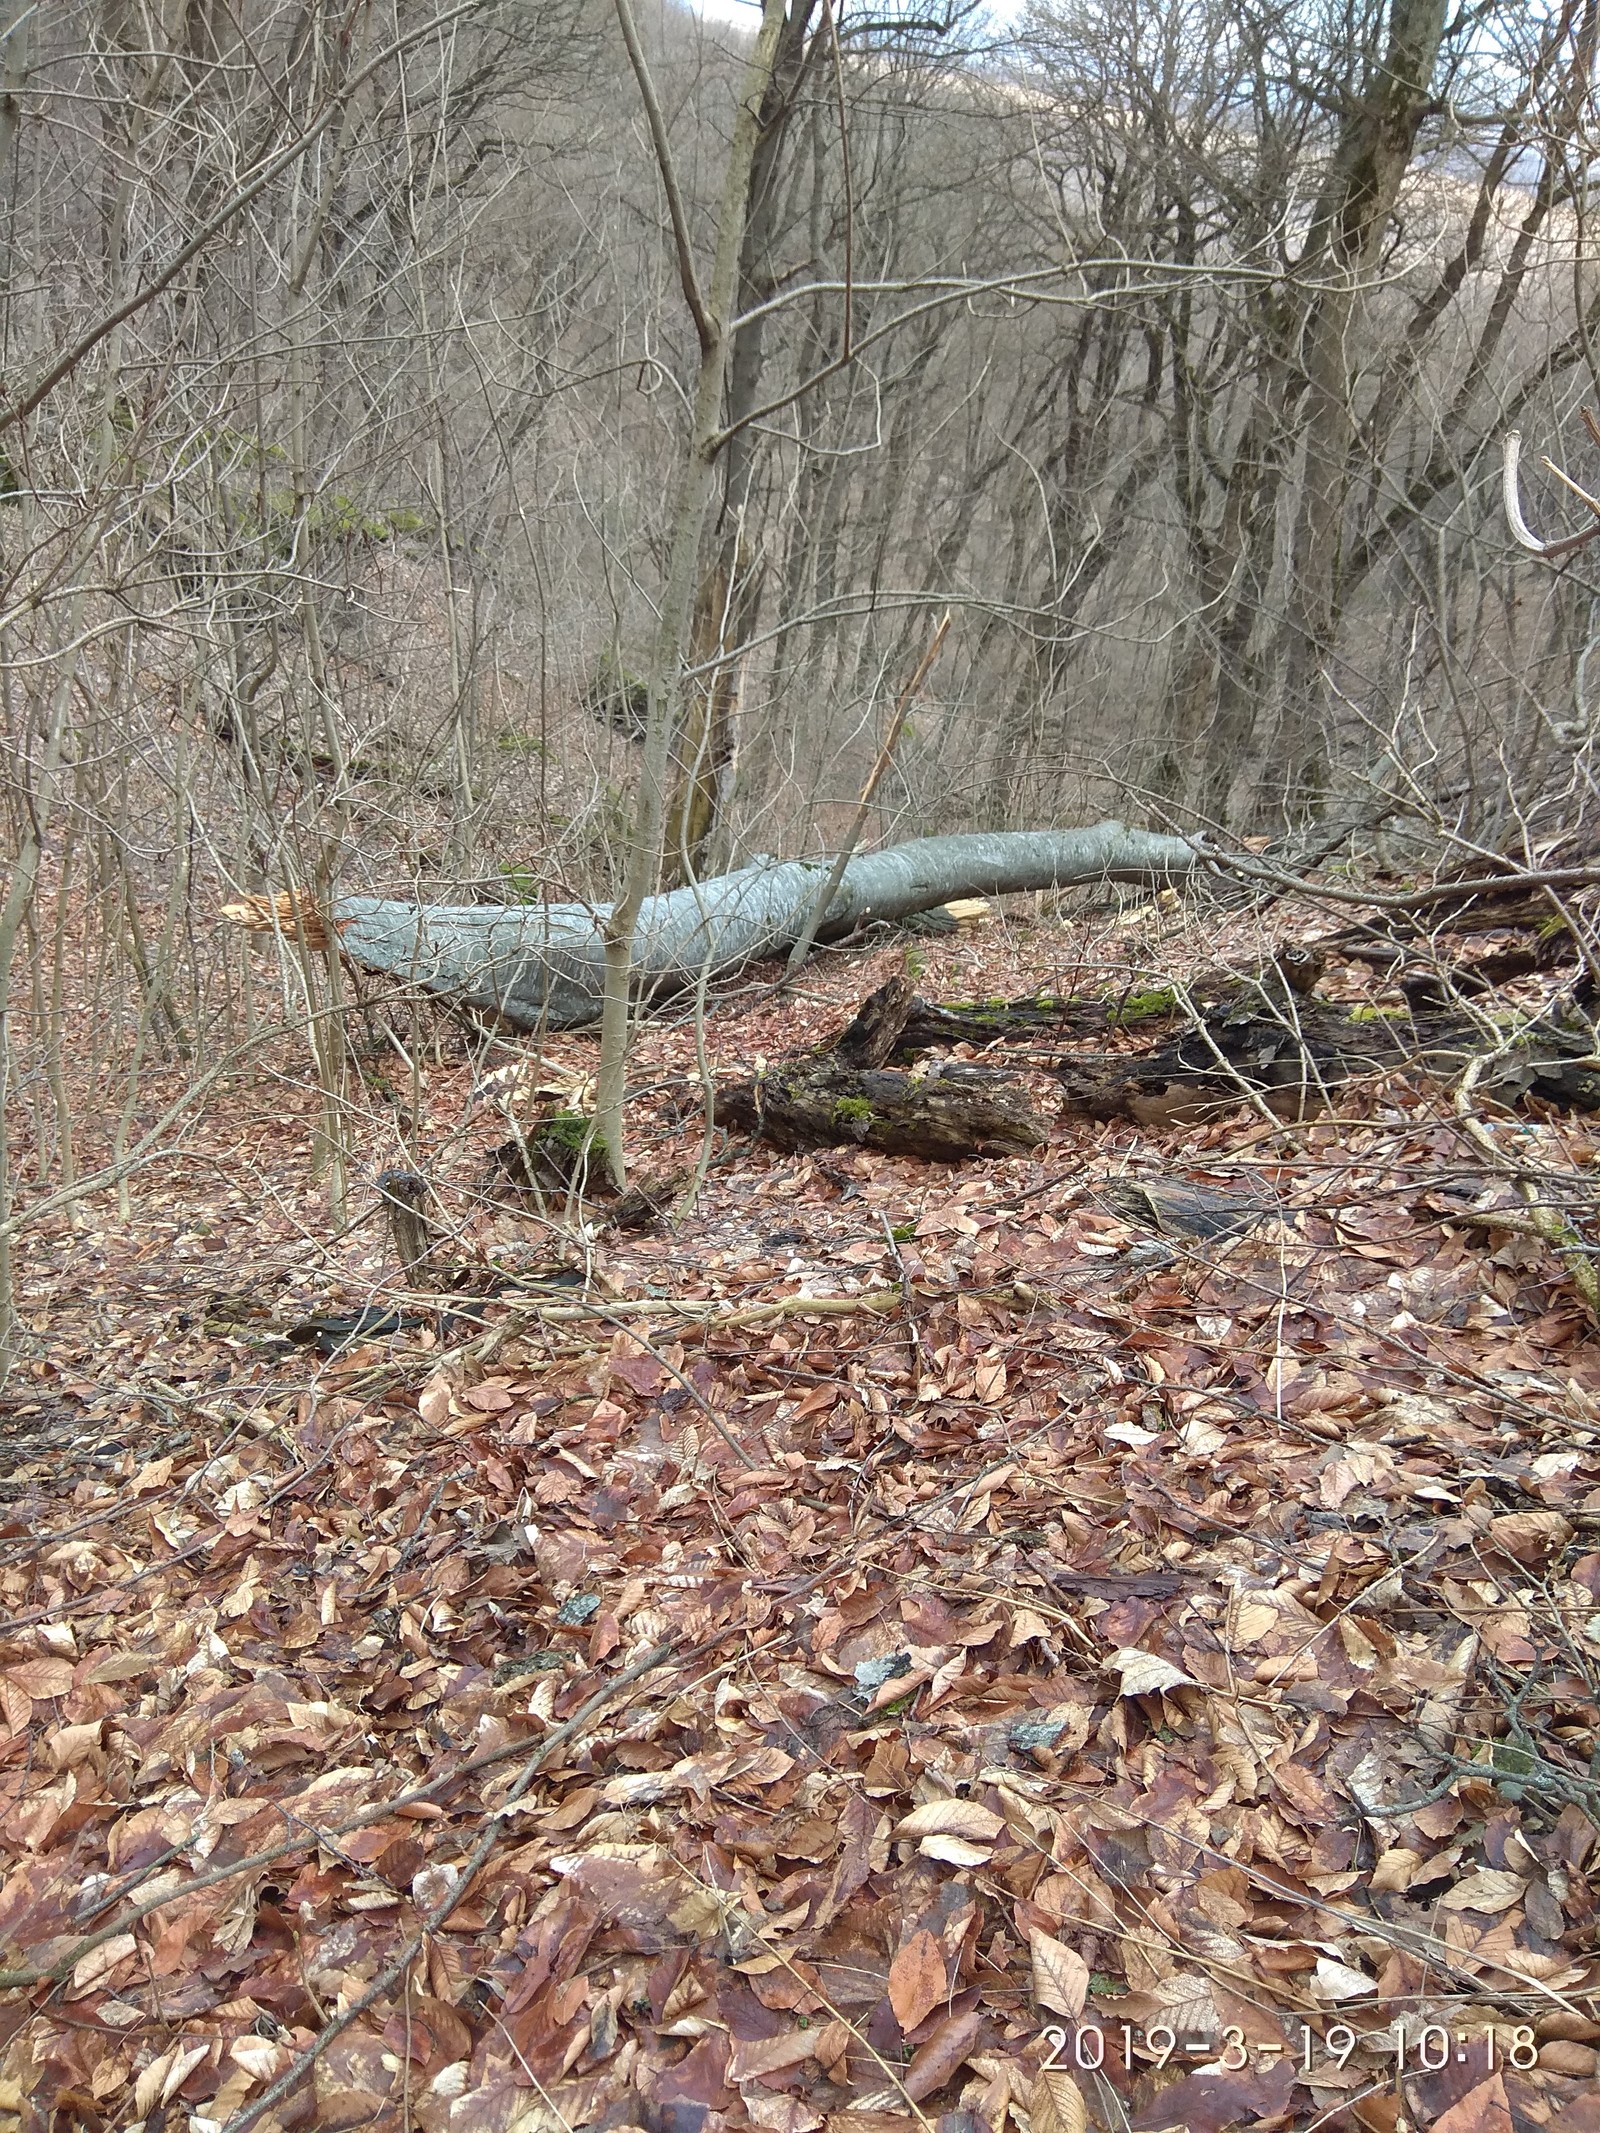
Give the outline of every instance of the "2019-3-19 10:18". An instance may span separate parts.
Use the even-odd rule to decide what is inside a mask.
[[[1041,2071],[1093,2072],[1119,2062],[1124,2072],[1163,2070],[1175,2056],[1196,2058],[1230,2072],[1266,2067],[1292,2055],[1289,2043],[1249,2042],[1241,2028],[1230,2025],[1211,2038],[1183,2037],[1169,2024],[1140,2025],[1083,2023],[1069,2029],[1052,2025],[1041,2033],[1050,2048]],[[1499,2029],[1486,2023],[1468,2031],[1433,2022],[1411,2029],[1401,2022],[1363,2036],[1346,2023],[1334,2023],[1321,2032],[1302,2022],[1297,2064],[1308,2076],[1327,2066],[1341,2071],[1363,2041],[1393,2054],[1402,2070],[1437,2073],[1450,2063],[1481,2057],[1487,2074],[1500,2065],[1523,2072],[1537,2064],[1537,2042],[1531,2025]]]

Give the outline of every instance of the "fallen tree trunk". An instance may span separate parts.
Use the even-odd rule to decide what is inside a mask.
[[[607,906],[545,903],[523,907],[418,905],[385,898],[349,896],[338,899],[331,916],[343,949],[359,965],[393,975],[524,1028],[581,1026],[600,1017]],[[1202,853],[1183,837],[1133,830],[1111,820],[1076,830],[969,834],[926,839],[850,859],[817,937],[837,938],[873,921],[894,920],[961,897],[999,895],[1116,880],[1163,881],[1181,877],[1202,863]],[[714,977],[787,949],[803,931],[830,868],[826,862],[768,861],[645,901],[634,937],[635,981],[645,995],[693,984],[707,968]]]

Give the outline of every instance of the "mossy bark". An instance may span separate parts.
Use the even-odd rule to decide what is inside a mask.
[[[717,1123],[754,1132],[782,1147],[793,1148],[851,1144],[944,1163],[1025,1154],[1045,1141],[1048,1128],[1019,1089],[1001,1087],[984,1093],[945,1077],[923,1080],[889,1069],[856,1070],[826,1060],[798,1065],[718,1092]]]

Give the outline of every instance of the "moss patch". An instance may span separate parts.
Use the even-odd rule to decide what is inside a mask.
[[[1108,1021],[1116,1027],[1171,1014],[1177,1009],[1178,1001],[1175,990],[1171,986],[1130,993],[1118,1003],[1108,1007]]]
[[[839,1097],[833,1102],[832,1115],[834,1123],[841,1126],[870,1126],[874,1115],[871,1105],[864,1097]]]

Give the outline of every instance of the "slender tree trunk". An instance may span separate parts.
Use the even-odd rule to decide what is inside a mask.
[[[778,230],[782,154],[801,84],[820,45],[810,39],[810,23],[819,0],[785,0],[785,13],[760,99],[757,136],[745,183],[735,313],[745,321],[729,331],[723,425],[729,436],[720,456],[720,508],[716,532],[697,587],[690,637],[690,662],[699,670],[687,687],[664,838],[663,882],[670,888],[710,870],[734,752],[741,646],[757,625],[762,580],[753,493],[756,435],[748,420],[761,400],[765,373],[766,320],[752,315],[777,287],[771,260]]]
[[[1427,109],[1446,24],[1446,0],[1390,0],[1384,49],[1374,53],[1370,87],[1347,114],[1312,223],[1301,270],[1321,273],[1321,284],[1311,302],[1303,341],[1304,388],[1299,410],[1304,446],[1302,485],[1292,553],[1282,742],[1290,812],[1315,812],[1326,786],[1332,711],[1325,680],[1346,593],[1345,547],[1358,438],[1353,384],[1361,363],[1364,306]]]
[[[701,347],[690,431],[676,489],[667,575],[648,675],[647,724],[629,855],[622,890],[607,919],[600,1065],[597,1079],[596,1132],[616,1184],[624,1183],[623,1129],[634,934],[641,907],[660,879],[667,783],[673,739],[684,727],[684,664],[691,636],[702,540],[715,493],[732,318],[763,108],[786,18],[784,0],[765,0],[761,28],[748,66],[726,164],[711,278],[703,300],[694,290]],[[633,31],[626,0],[618,0],[626,36]],[[687,279],[694,271],[687,256],[680,262]],[[640,58],[641,84],[653,103]]]

